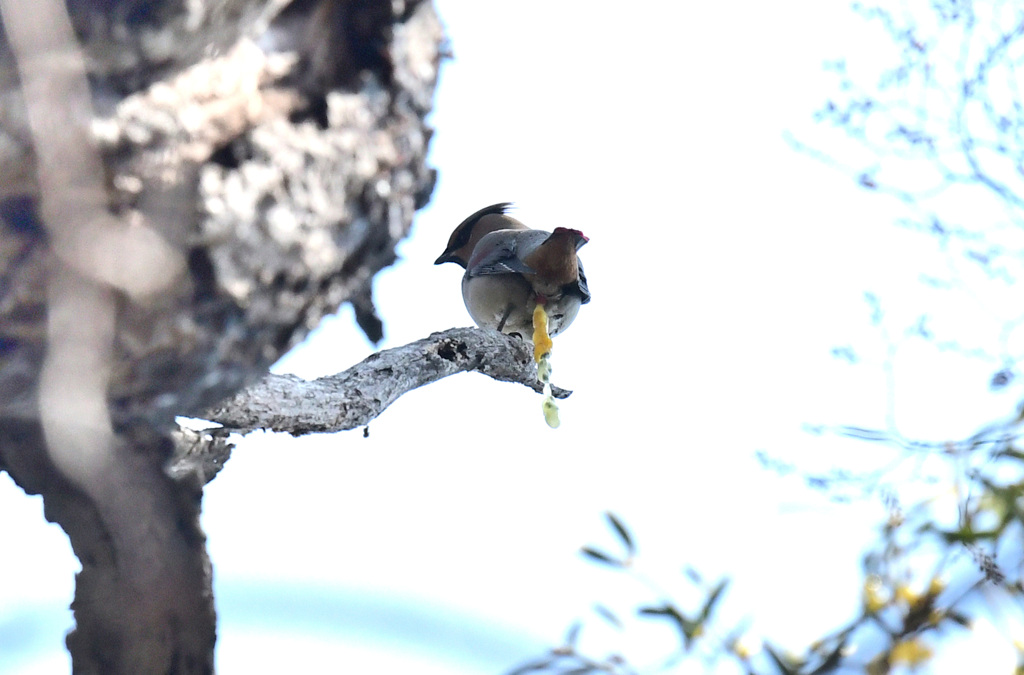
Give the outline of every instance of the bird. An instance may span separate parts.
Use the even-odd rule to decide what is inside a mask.
[[[507,214],[511,202],[503,202],[480,209],[461,222],[453,232],[445,249],[434,264],[453,262],[465,269],[462,284],[463,300],[476,325],[533,341],[533,317],[535,308],[541,304],[547,314],[549,336],[561,333],[574,321],[581,305],[589,303],[591,296],[584,271],[576,252],[589,240],[580,230],[558,227],[551,232],[530,228]]]

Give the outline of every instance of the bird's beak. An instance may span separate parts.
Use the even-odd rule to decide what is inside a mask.
[[[446,251],[434,261],[435,266],[441,264],[448,262],[458,262],[453,253]]]

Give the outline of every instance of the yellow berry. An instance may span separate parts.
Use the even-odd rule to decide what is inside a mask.
[[[534,334],[533,339],[535,349],[534,354],[535,362],[539,362],[543,356],[551,351],[553,344],[548,334],[547,323],[547,314],[543,305],[539,304],[535,308],[533,315]]]

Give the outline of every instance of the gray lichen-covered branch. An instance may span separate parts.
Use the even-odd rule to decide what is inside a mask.
[[[456,373],[476,371],[501,381],[523,384],[539,392],[542,388],[537,376],[531,343],[493,331],[470,328],[453,328],[400,347],[376,353],[344,372],[310,381],[291,375],[270,375],[256,385],[242,391],[209,411],[206,417],[232,431],[245,432],[263,428],[299,435],[311,433],[343,431],[366,425],[403,394]],[[554,387],[555,397],[566,398],[570,391]]]

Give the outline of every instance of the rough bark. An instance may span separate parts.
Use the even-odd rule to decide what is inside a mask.
[[[218,464],[207,457],[207,473],[167,473],[175,415],[195,415],[266,374],[266,368],[342,302],[353,301],[372,339],[381,337],[369,292],[372,275],[395,259],[394,246],[409,230],[414,211],[429,199],[435,174],[424,164],[430,132],[425,123],[436,81],[443,32],[429,2],[378,0],[302,0],[114,1],[0,0],[4,32],[0,47],[0,464],[28,493],[43,494],[46,516],[64,527],[82,564],[73,605],[77,626],[67,639],[76,673],[212,672],[215,632],[210,565],[198,521],[202,484]]]
[[[184,428],[175,432],[175,452],[168,465],[169,473],[177,480],[193,480],[203,485],[213,479],[230,456],[233,444],[228,441],[229,434],[266,429],[296,435],[345,431],[367,425],[403,394],[451,375],[464,372],[478,372],[500,381],[522,384],[540,393],[544,386],[538,381],[532,346],[520,339],[489,330],[470,328],[453,328],[406,345],[374,354],[344,372],[310,381],[291,375],[269,375],[202,414],[202,418],[222,426],[199,431]],[[553,395],[561,400],[573,392],[553,386]]]
[[[456,373],[476,371],[501,381],[520,383],[540,392],[543,387],[538,380],[532,345],[520,339],[489,330],[458,328],[433,334],[429,337],[400,347],[376,353],[342,373],[309,381],[290,375],[272,375],[216,406],[202,416],[223,425],[230,431],[246,432],[266,428],[298,435],[348,430],[367,424],[404,393]],[[572,392],[554,387],[556,397],[565,398]]]

